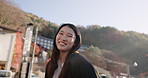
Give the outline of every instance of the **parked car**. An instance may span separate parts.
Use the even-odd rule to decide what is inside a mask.
[[[0,78],[12,78],[12,71],[8,70],[0,70]]]

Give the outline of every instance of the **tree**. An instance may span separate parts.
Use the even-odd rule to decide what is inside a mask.
[[[102,55],[102,54],[99,48],[97,47],[95,47],[92,45],[88,47],[90,48],[87,49],[88,52],[94,52],[98,55]]]

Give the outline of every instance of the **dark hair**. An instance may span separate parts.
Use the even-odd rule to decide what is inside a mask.
[[[57,60],[58,62],[60,52],[59,51],[56,45],[56,37],[58,33],[61,29],[63,27],[67,26],[73,30],[75,34],[76,37],[73,47],[72,47],[67,55],[66,59],[64,64],[60,75],[59,74],[59,78],[64,78],[68,69],[67,66],[68,68],[68,61],[70,57],[70,55],[79,49],[81,45],[81,35],[79,30],[75,25],[67,23],[68,24],[62,24],[59,28],[55,36],[53,44],[53,50],[50,62],[47,64],[46,69],[46,75],[45,76],[49,78],[53,78],[52,77],[54,73],[54,72],[58,67]]]

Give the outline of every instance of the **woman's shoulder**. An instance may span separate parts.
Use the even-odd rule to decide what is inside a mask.
[[[71,54],[69,61],[70,59],[70,63],[74,63],[74,64],[78,63],[82,63],[80,64],[85,63],[89,63],[88,59],[83,55],[79,53],[75,53]]]
[[[73,75],[73,72],[75,77],[72,78],[97,78],[96,75],[95,71],[91,63],[89,62],[85,56],[79,53],[75,53],[71,54],[69,61],[69,71],[72,72]]]
[[[72,53],[70,56],[70,60],[77,60],[80,59],[78,60],[85,59],[87,58],[83,55],[79,53]]]

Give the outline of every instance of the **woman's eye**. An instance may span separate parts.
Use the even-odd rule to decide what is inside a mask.
[[[71,35],[69,35],[67,36],[72,38],[74,36]]]
[[[63,33],[58,33],[61,35],[63,35]]]

